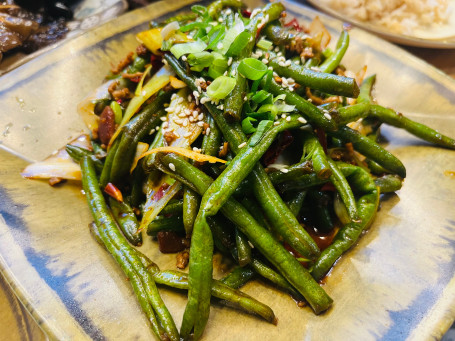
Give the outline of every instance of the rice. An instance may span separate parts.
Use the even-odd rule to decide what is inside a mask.
[[[414,30],[420,28],[430,27],[436,24],[447,24],[449,17],[448,0],[324,0],[324,2],[333,9],[353,19],[381,26],[392,32],[409,35],[413,35]]]

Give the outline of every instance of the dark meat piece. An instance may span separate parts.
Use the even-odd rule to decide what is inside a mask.
[[[157,233],[158,242],[159,244],[159,248],[162,253],[174,253],[182,251],[185,247],[184,243],[183,242],[183,238],[178,235],[177,233],[170,231],[161,231]]]
[[[130,52],[125,58],[121,60],[117,66],[111,69],[112,73],[117,74],[119,73],[127,66],[133,61],[133,52]]]
[[[111,138],[115,131],[115,115],[113,111],[110,107],[111,106],[106,106],[103,111],[100,117],[99,125],[98,130],[98,135],[101,142],[102,143],[106,145],[108,144]]]
[[[36,22],[15,17],[8,15],[4,13],[0,13],[0,52],[5,52],[19,46],[33,33],[37,30],[39,26]]]

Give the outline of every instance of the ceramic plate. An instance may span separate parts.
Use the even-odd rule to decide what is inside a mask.
[[[117,61],[136,46],[135,34],[146,28],[151,18],[163,18],[190,8],[190,1],[172,2],[166,0],[127,14],[70,41],[3,76],[0,83],[0,268],[10,285],[39,324],[51,338],[72,340],[95,339],[147,340],[153,337],[128,282],[112,258],[92,240],[87,226],[92,220],[79,184],[71,182],[53,189],[45,182],[21,179],[20,172],[30,161],[42,159],[85,130],[76,110],[77,103],[100,83],[113,61]],[[243,290],[272,307],[279,319],[278,326],[268,324],[255,317],[225,307],[213,305],[204,340],[424,340],[441,337],[451,324],[455,315],[455,178],[445,175],[445,171],[455,171],[455,152],[431,146],[400,130],[387,128],[382,131],[388,140],[387,148],[402,160],[409,172],[404,187],[396,194],[383,197],[377,219],[355,248],[339,261],[324,286],[335,303],[329,312],[317,317],[307,308],[298,308],[290,297],[259,281],[248,283]],[[376,97],[384,105],[393,107],[418,121],[431,125],[445,134],[455,135],[455,81],[404,51],[359,29],[351,31],[351,45],[343,63],[354,72],[368,64],[368,74],[378,73]],[[321,17],[336,41],[342,23],[295,3],[286,3],[288,15],[308,23],[316,14]],[[187,299],[181,293],[163,289],[161,294],[179,326]],[[160,254],[154,242],[148,238],[140,249],[163,268],[175,269],[175,256]],[[216,265],[215,277],[221,277],[222,269]],[[261,5],[256,1],[249,1],[250,7]]]
[[[399,34],[391,31],[381,26],[358,20],[348,17],[326,5],[324,1],[314,0],[305,0],[320,10],[325,12],[332,16],[341,20],[347,21],[363,29],[378,35],[390,41],[400,44],[411,46],[430,48],[452,49],[455,48],[455,0],[448,0],[450,14],[448,23],[443,25],[435,25],[428,29],[416,29],[412,35]]]

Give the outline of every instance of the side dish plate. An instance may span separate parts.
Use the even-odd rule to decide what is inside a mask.
[[[149,340],[153,337],[128,282],[115,262],[91,237],[87,226],[92,220],[79,184],[70,182],[52,189],[46,182],[21,179],[20,172],[30,161],[42,159],[85,130],[76,110],[77,103],[101,82],[111,65],[136,47],[135,34],[147,27],[150,19],[165,18],[190,8],[191,0],[180,1],[162,1],[129,13],[68,41],[3,76],[0,85],[0,270],[23,303],[50,338],[73,340],[96,339]],[[335,302],[331,310],[317,317],[307,308],[299,308],[290,297],[261,282],[248,283],[243,290],[272,307],[279,320],[275,327],[252,316],[214,304],[204,336],[204,340],[424,340],[441,337],[450,326],[455,316],[455,177],[444,171],[455,171],[455,152],[431,146],[395,128],[384,128],[383,133],[389,142],[386,148],[403,160],[408,172],[404,187],[395,195],[384,196],[376,220],[355,248],[340,260],[323,286]],[[376,97],[383,105],[392,107],[449,135],[455,133],[455,81],[397,47],[354,27],[351,32],[351,46],[342,63],[355,72],[368,64],[368,74],[377,73]],[[287,2],[288,18],[296,17],[303,22],[308,22],[318,14],[331,32],[335,45],[342,23],[294,2]],[[163,297],[179,326],[187,298],[181,293],[162,289]],[[141,249],[162,268],[175,268],[175,256],[160,254],[154,242],[147,238]],[[222,276],[224,267],[215,265],[216,277]],[[261,5],[260,1],[246,1],[251,8]]]
[[[448,0],[450,13],[448,23],[443,25],[435,25],[428,29],[419,29],[415,31],[413,35],[406,35],[393,32],[381,26],[358,20],[348,17],[337,11],[329,7],[324,1],[312,0],[305,0],[318,9],[340,20],[346,21],[351,23],[358,27],[377,35],[389,41],[404,45],[429,48],[450,49],[455,49],[455,0]]]

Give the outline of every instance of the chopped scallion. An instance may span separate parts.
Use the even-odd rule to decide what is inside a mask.
[[[217,78],[207,87],[207,95],[212,99],[223,99],[228,96],[230,92],[234,89],[236,83],[236,79],[226,76],[221,76]]]
[[[260,61],[254,58],[244,58],[240,63],[238,67],[238,71],[246,78],[250,79],[251,80],[256,80],[261,79],[268,70],[266,65]]]
[[[257,42],[256,46],[263,50],[270,50],[272,48],[273,44],[272,42],[264,38],[263,38]]]
[[[250,134],[256,131],[256,129],[253,125],[254,122],[258,122],[257,121],[255,118],[251,117],[247,117],[243,120],[242,121],[242,129],[245,134]]]
[[[179,44],[174,45],[170,48],[170,52],[177,58],[179,58],[183,55],[192,53],[196,53],[204,51],[207,47],[207,45],[203,42],[199,40],[198,41]]]

